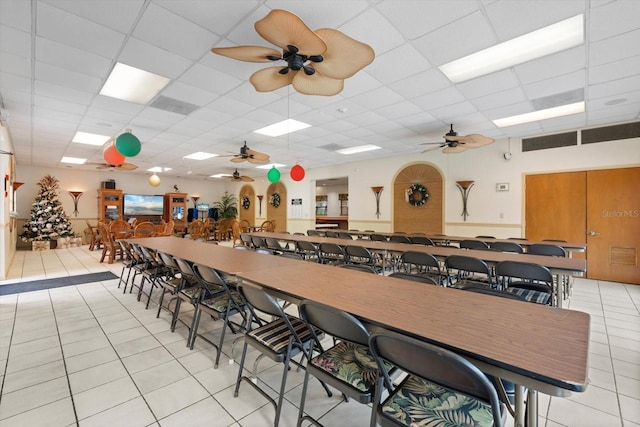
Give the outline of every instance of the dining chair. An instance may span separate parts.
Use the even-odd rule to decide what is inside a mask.
[[[497,250],[503,252],[523,253],[524,251],[523,247],[519,244],[514,242],[494,242],[489,245],[491,249]]]
[[[91,238],[89,246],[89,250],[92,251],[97,248],[97,249],[101,249],[102,247],[102,237],[99,232],[97,226],[93,226],[88,222],[90,221],[86,220],[87,228],[90,234]]]
[[[527,249],[527,253],[533,255],[553,256],[560,257],[567,257],[567,252],[563,247],[553,243],[553,242],[560,243],[560,241],[547,241],[551,243],[537,244],[532,244]],[[554,276],[554,283],[562,289],[562,294],[563,298],[569,298],[572,293],[573,277],[567,274],[563,274]]]
[[[342,247],[336,244],[332,243],[322,242],[319,246],[319,257],[320,263],[324,264],[328,264],[335,265],[344,264],[346,260],[344,251]]]
[[[237,285],[239,292],[246,302],[249,312],[248,329],[245,335],[243,348],[233,397],[238,397],[241,382],[245,381],[271,403],[275,408],[274,426],[278,427],[282,408],[288,372],[291,364],[304,368],[303,362],[309,353],[309,349],[315,345],[315,338],[322,339],[324,335],[321,330],[316,330],[313,335],[304,321],[294,316],[286,314],[275,298],[259,287],[242,283]],[[265,356],[277,363],[283,363],[283,371],[277,401],[258,385],[252,378],[245,375],[243,371],[249,345],[261,353],[259,357]],[[258,312],[271,316],[273,320],[267,321],[258,316]],[[303,355],[300,363],[293,358],[299,354]],[[323,384],[328,395],[332,396],[330,390]],[[258,366],[259,358],[254,364],[254,372]]]
[[[377,257],[370,250],[363,246],[355,245],[348,245],[344,247],[344,251],[346,259],[346,264],[350,264],[363,265],[367,266],[371,268],[377,273],[381,273],[383,269],[381,263],[379,263]]]
[[[490,426],[501,427],[505,425],[507,412],[505,404],[501,402],[495,387],[487,377],[473,364],[458,354],[438,346],[396,332],[385,330],[378,330],[370,335],[369,342],[370,349],[378,366],[379,373],[373,404],[371,426],[379,425],[383,427],[447,425]],[[389,375],[385,369],[385,363],[390,363],[407,374],[400,384],[394,387],[383,402],[382,398],[384,384],[392,384]]]
[[[337,233],[337,237],[343,239],[349,240],[353,240],[353,235],[347,232],[343,231],[338,231]]]
[[[416,235],[411,235],[410,238],[412,244],[419,244],[429,246],[435,246],[435,244],[432,239],[426,236]]]
[[[385,242],[388,241],[387,237],[381,234],[374,233],[369,235],[369,239],[372,241],[381,241]]]
[[[192,268],[201,288],[200,298],[194,313],[190,343],[188,348],[193,349],[198,335],[216,348],[216,356],[213,368],[217,369],[222,351],[227,327],[235,334],[246,329],[248,319],[245,301],[236,289],[235,284],[224,279],[218,271],[210,267],[195,263]],[[206,314],[215,320],[222,320],[223,324],[218,343],[216,344],[205,336],[197,333],[202,313]],[[224,293],[212,294],[210,289],[217,289],[223,287]],[[240,323],[232,320],[233,316],[242,318]]]
[[[496,287],[496,282],[492,270],[486,262],[478,258],[461,255],[451,255],[445,258],[445,266],[447,274],[447,278],[448,286],[456,287],[469,284],[479,286]]]
[[[460,248],[465,249],[488,249],[489,245],[486,243],[482,241],[465,239],[465,240],[460,241],[459,246]]]
[[[156,229],[154,224],[148,221],[144,221],[137,224],[133,231],[133,235],[135,238],[139,238],[152,237],[156,235]]]
[[[314,355],[312,345],[307,348],[307,364],[304,378],[297,425],[300,426],[303,421],[308,421],[317,426],[323,426],[319,421],[304,412],[310,375],[316,378],[322,383],[334,388],[343,394],[345,400],[351,398],[362,404],[366,405],[371,403],[375,394],[375,388],[377,377],[377,366],[370,352],[368,342],[370,333],[360,320],[348,313],[331,307],[304,299],[299,306],[300,316],[306,324],[320,354]],[[316,333],[319,329],[334,338],[330,347],[325,349]],[[390,369],[388,363],[385,368]]]
[[[405,235],[401,234],[394,234],[389,237],[389,241],[391,242],[398,243],[410,244],[412,243],[409,237]]]
[[[310,236],[318,236],[321,234],[316,230],[312,229],[308,229],[310,230],[307,230],[307,235]]]
[[[558,306],[560,296],[554,288],[554,282],[553,275],[547,267],[540,265],[531,263],[516,261],[502,261],[497,264],[495,268],[496,274],[500,287],[505,290],[516,294],[522,297],[529,302],[534,302],[545,305],[551,305]]]
[[[304,241],[296,241],[296,252],[301,255],[307,261],[319,262],[318,248],[314,244],[310,242]]]
[[[107,257],[108,264],[113,264],[115,258],[119,256],[120,260],[122,260],[124,256],[119,246],[116,246],[114,237],[112,233],[104,223],[100,222],[98,224],[98,231],[102,238],[102,245],[103,247],[100,259],[101,264]]]
[[[118,288],[122,285],[124,285],[124,291],[125,293],[129,282],[133,268],[139,261],[134,255],[132,250],[130,246],[126,241],[121,239],[116,242],[119,246],[124,256],[123,256],[121,273],[119,277]],[[124,272],[127,271],[126,278]]]
[[[360,271],[367,273],[379,274],[379,273],[375,268],[368,265],[360,264],[342,264],[337,267],[351,270]]]
[[[405,251],[400,256],[400,270],[407,274],[430,277],[439,284],[444,285],[446,277],[442,272],[440,262],[432,255],[428,253],[416,251]]]
[[[386,277],[391,277],[400,279],[409,280],[422,283],[427,284],[438,286],[438,282],[431,277],[425,276],[423,275],[409,274],[401,272],[395,272]]]
[[[196,286],[197,282],[194,276],[182,274],[173,256],[167,253],[162,252],[158,252],[158,256],[160,260],[165,266],[167,273],[158,280],[158,284],[162,291],[158,304],[158,308],[156,316],[157,319],[160,315],[163,305],[165,294],[169,293],[174,298],[166,303],[166,310],[173,316],[174,311],[170,310],[170,305],[171,301],[175,301],[176,293],[184,287],[189,287]]]
[[[256,249],[260,248],[267,249],[267,245],[265,239],[262,237],[254,235],[251,236],[252,248]]]

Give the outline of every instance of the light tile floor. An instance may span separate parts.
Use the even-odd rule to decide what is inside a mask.
[[[130,293],[123,294],[116,280],[0,297],[0,423],[1,427],[22,426],[237,426],[253,427],[272,425],[274,410],[264,398],[244,383],[239,398],[232,397],[238,364],[229,364],[233,334],[228,334],[219,368],[214,370],[215,349],[203,340],[198,340],[193,351],[185,347],[187,329],[181,324],[173,334],[169,330],[169,314],[165,311],[156,319],[153,302],[149,310]],[[591,314],[590,384],[586,392],[563,398],[540,396],[540,425],[550,427],[566,426],[587,427],[640,426],[640,286],[581,279],[576,279],[569,307]],[[3,284],[110,270],[119,275],[121,264],[98,264],[99,251],[90,252],[86,247],[39,252],[18,251]],[[347,404],[336,394],[328,399],[317,382],[312,381],[306,408],[326,426],[368,426],[370,408],[351,401]],[[295,426],[303,373],[292,370],[289,376],[281,426]],[[259,365],[259,381],[275,396],[281,373],[280,366],[264,360]],[[203,321],[199,330],[211,332],[215,336],[221,322]],[[251,366],[256,355],[249,354],[247,366]],[[235,357],[239,356],[241,346],[236,344]],[[187,320],[191,313],[182,309]]]

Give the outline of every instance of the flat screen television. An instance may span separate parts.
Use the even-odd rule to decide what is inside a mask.
[[[124,197],[123,212],[125,216],[162,216],[164,208],[164,195],[151,195],[129,194],[125,194]]]

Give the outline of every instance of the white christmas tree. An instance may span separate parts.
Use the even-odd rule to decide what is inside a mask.
[[[23,231],[21,235],[22,240],[26,242],[55,240],[64,237],[74,237],[72,226],[68,219],[60,202],[58,193],[59,181],[51,175],[47,175],[42,178],[38,184],[40,188],[35,201],[32,205],[30,215],[30,219],[25,223]]]

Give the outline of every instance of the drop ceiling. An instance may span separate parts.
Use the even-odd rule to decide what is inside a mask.
[[[271,154],[271,161],[291,166],[297,162],[308,168],[411,153],[427,161],[430,153],[421,154],[421,142],[440,141],[452,122],[458,134],[480,133],[497,139],[522,137],[638,120],[640,107],[640,0],[571,0],[539,1],[519,0],[335,0],[279,1],[197,0],[1,0],[0,5],[0,69],[1,119],[10,132],[17,164],[59,168],[62,156],[87,158],[89,162],[102,163],[102,148],[71,143],[76,130],[115,137],[130,128],[142,142],[142,153],[128,161],[140,166],[136,171],[118,173],[142,173],[154,166],[173,168],[167,175],[201,178],[238,169],[254,177],[265,173],[248,163],[232,164],[228,156],[199,161],[182,158],[199,150],[222,155],[238,152],[244,141],[254,150]],[[252,73],[268,65],[236,61],[210,52],[216,46],[256,45],[271,46],[254,31],[253,23],[278,7],[294,12],[311,28],[333,27],[375,49],[375,61],[346,81],[342,93],[329,97],[301,95],[290,87],[258,94],[247,80]],[[581,13],[585,16],[586,44],[459,84],[452,84],[437,68],[444,63]],[[117,61],[172,79],[148,105],[138,105],[99,95],[100,89]],[[547,101],[570,96],[585,97],[586,113],[499,129],[491,120],[532,111]],[[288,118],[310,123],[313,127],[273,139],[252,131]],[[364,144],[376,144],[382,149],[347,156],[334,151]],[[71,166],[79,169],[95,170],[95,165]],[[186,104],[187,110],[175,109]]]

